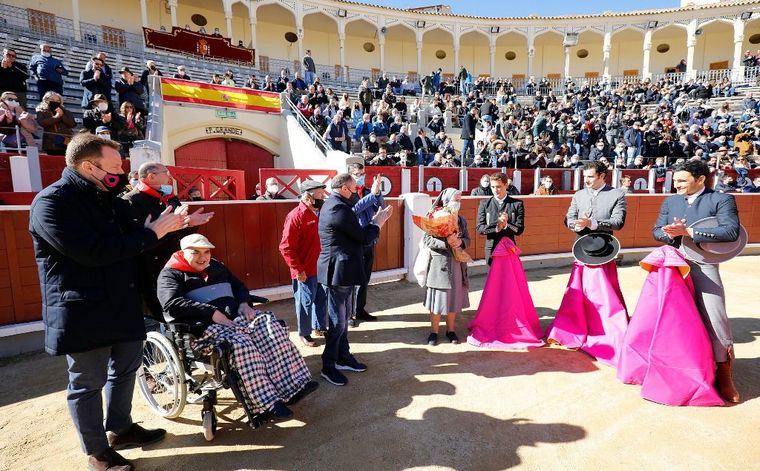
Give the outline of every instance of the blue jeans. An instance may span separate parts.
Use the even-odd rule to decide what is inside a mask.
[[[306,82],[307,86],[313,84],[315,79],[316,74],[317,73],[306,70],[304,72],[304,81]]]
[[[300,282],[295,278],[292,283],[298,326],[298,332],[301,337],[310,335],[313,329],[323,330],[327,330],[326,307],[325,303],[326,297],[323,287],[317,283],[317,276],[312,276],[307,278],[305,282]]]
[[[470,157],[474,156],[475,151],[474,144],[474,140],[470,139],[463,139],[463,144],[462,155],[461,157],[463,161],[469,155]],[[469,153],[467,152],[469,149]]]
[[[326,337],[326,344],[322,355],[323,369],[333,368],[337,362],[349,361],[352,357],[350,353],[347,335],[347,319],[353,315],[354,311],[354,286],[323,286],[327,295],[327,301],[329,321],[330,325]]]
[[[124,432],[132,425],[131,412],[132,399],[135,382],[135,374],[141,363],[143,346],[143,341],[130,341],[116,344],[84,352],[67,355],[69,378],[67,393],[68,407],[79,436],[83,450],[87,455],[100,454],[109,448],[105,431],[112,431],[118,434]],[[103,418],[103,408],[101,392],[105,388],[106,410],[105,424]]]

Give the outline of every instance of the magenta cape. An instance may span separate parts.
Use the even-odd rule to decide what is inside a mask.
[[[617,378],[626,383],[642,385],[641,396],[652,401],[669,405],[713,406],[725,404],[713,387],[715,372],[711,342],[694,300],[694,289],[688,265],[681,254],[674,247],[664,246],[657,249],[640,262],[641,266],[649,272],[625,338]]]
[[[519,257],[520,251],[509,238],[503,237],[492,253],[492,262],[483,293],[476,315],[470,325],[471,334],[467,337],[467,342],[478,347],[505,349],[525,349],[531,347],[539,347],[543,345],[542,336],[537,314],[529,291],[526,277]]]
[[[568,348],[580,349],[606,364],[617,368],[619,356],[628,322],[628,317],[623,297],[619,287],[616,264],[612,261],[600,266],[588,266],[576,261],[573,266],[565,293],[554,320],[547,330],[546,334],[547,340],[556,342]]]

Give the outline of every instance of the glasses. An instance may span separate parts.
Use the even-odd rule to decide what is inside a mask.
[[[17,57],[16,54],[12,53],[6,53],[5,55],[8,57],[12,58],[16,58]]]

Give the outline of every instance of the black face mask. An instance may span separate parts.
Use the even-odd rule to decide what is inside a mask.
[[[203,201],[203,198],[199,196],[194,196],[189,199],[192,201]]]
[[[315,198],[313,203],[313,207],[318,210],[324,205],[324,199],[317,199]]]
[[[114,195],[118,195],[124,190],[128,183],[128,175],[124,173],[120,174],[114,174],[106,171],[99,166],[95,165],[99,170],[105,172],[105,176],[99,180],[103,185],[108,193]]]
[[[49,102],[48,107],[50,111],[55,112],[61,105],[61,103],[55,102]]]
[[[360,199],[358,192],[352,192],[349,198],[349,201],[353,204],[351,205],[355,205]]]

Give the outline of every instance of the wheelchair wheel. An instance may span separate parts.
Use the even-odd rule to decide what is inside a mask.
[[[143,361],[137,377],[140,390],[149,407],[156,413],[164,418],[171,419],[179,417],[186,404],[187,396],[187,387],[184,366],[181,361],[174,346],[169,339],[159,332],[152,331],[147,333],[147,337],[143,351]]]
[[[204,410],[202,413],[202,420],[203,434],[206,441],[212,441],[215,437],[216,432],[217,428],[217,420],[216,415],[214,409],[210,410]]]

